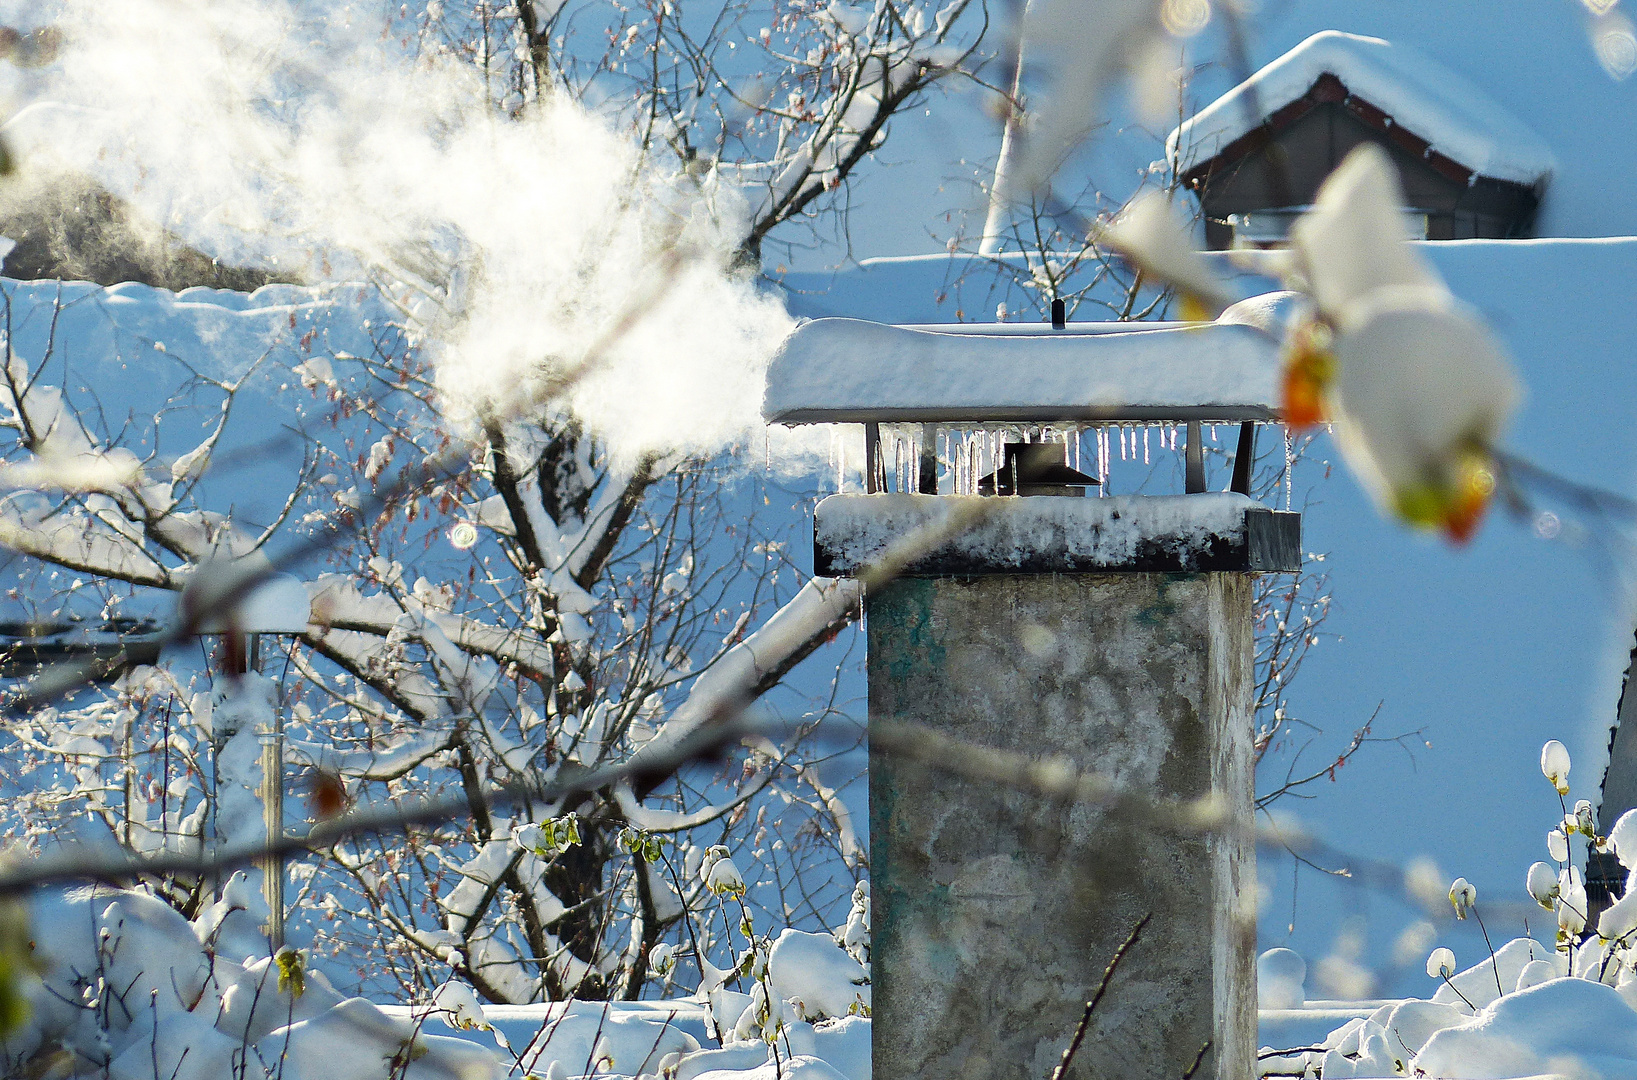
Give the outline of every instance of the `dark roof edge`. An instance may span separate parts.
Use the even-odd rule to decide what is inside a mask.
[[[1319,76],[1305,94],[1269,113],[1259,126],[1229,143],[1212,156],[1189,167],[1180,175],[1183,184],[1197,191],[1214,172],[1229,168],[1269,144],[1280,134],[1316,108],[1327,103],[1339,103],[1369,128],[1407,152],[1422,158],[1436,171],[1454,182],[1470,185],[1477,179],[1530,191],[1539,197],[1543,183],[1531,185],[1483,175],[1434,149],[1429,141],[1398,124],[1391,115],[1350,91],[1338,76],[1327,72]]]

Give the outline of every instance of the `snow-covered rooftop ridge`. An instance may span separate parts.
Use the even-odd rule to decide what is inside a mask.
[[[274,572],[268,574],[237,598],[229,610],[219,610],[217,604],[209,607],[193,631],[200,634],[216,634],[234,632],[265,634],[302,634],[308,629],[311,607],[307,586],[294,575]],[[228,576],[234,572],[226,569],[215,572],[217,596],[239,583]],[[262,569],[256,566],[255,570],[239,570],[240,573],[252,573]],[[202,589],[198,595],[205,596],[208,592]]]
[[[1223,323],[1151,329],[1144,323],[1114,329],[1019,332],[1011,326],[904,327],[845,318],[827,318],[805,323],[788,338],[770,367],[763,411],[767,420],[788,424],[840,422],[996,422],[1037,423],[1110,420],[1207,421],[1272,420],[1278,415],[1278,342],[1254,326]]]
[[[1532,185],[1549,177],[1557,167],[1548,145],[1532,130],[1468,80],[1411,47],[1379,39],[1329,30],[1314,34],[1197,113],[1169,134],[1166,154],[1175,160],[1180,146],[1184,166],[1207,160],[1247,133],[1276,110],[1302,97],[1323,74],[1335,75],[1350,92],[1387,113],[1395,124],[1428,141],[1436,151],[1485,177]],[[1254,93],[1254,110],[1247,105]]]

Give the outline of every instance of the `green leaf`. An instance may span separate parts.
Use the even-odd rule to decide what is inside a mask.
[[[34,947],[30,939],[27,910],[22,904],[15,901],[0,902],[0,1036],[10,1035],[28,1021],[31,1006],[23,988],[26,976],[39,973],[40,967],[33,955]]]
[[[289,947],[284,947],[276,955],[275,960],[278,970],[278,987],[280,991],[290,993],[292,997],[299,999],[303,995],[305,988],[305,979],[303,957],[300,952]]]

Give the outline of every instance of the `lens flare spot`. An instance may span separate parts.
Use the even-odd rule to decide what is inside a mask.
[[[449,531],[448,538],[451,545],[458,550],[465,551],[475,546],[479,538],[478,529],[473,523],[466,521],[461,521],[452,526]]]
[[[1166,30],[1173,35],[1180,37],[1187,37],[1199,33],[1208,23],[1212,14],[1209,0],[1165,0],[1161,12],[1161,20]]]
[[[1630,22],[1619,15],[1611,14],[1599,20],[1593,30],[1593,46],[1599,61],[1609,76],[1617,80],[1624,80],[1637,71],[1637,33]]]

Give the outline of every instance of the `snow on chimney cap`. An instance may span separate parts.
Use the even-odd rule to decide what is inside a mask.
[[[1226,316],[1214,323],[1078,323],[1056,331],[1047,324],[967,324],[898,326],[845,318],[825,318],[804,323],[788,338],[769,368],[763,411],[766,420],[789,425],[841,422],[998,423],[1230,422],[1278,420],[1280,360],[1278,339],[1253,325]]]

